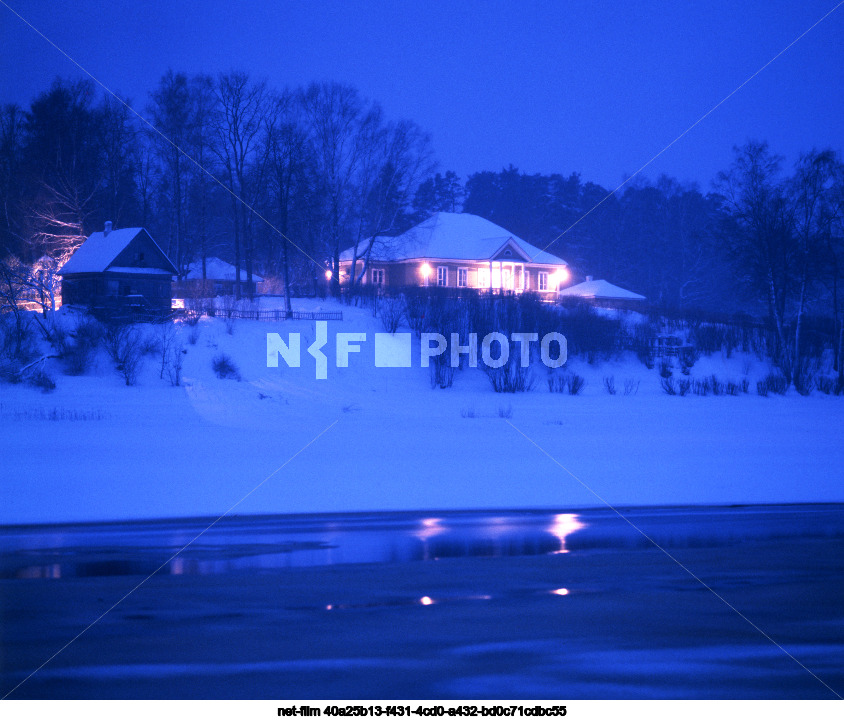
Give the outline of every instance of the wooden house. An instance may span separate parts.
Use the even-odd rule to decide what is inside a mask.
[[[205,277],[203,278],[202,260],[198,260],[189,265],[183,279],[175,284],[174,293],[175,297],[190,298],[196,298],[235,295],[234,289],[237,272],[235,266],[217,257],[207,257],[205,265]],[[240,268],[241,291],[242,295],[253,296],[257,291],[257,284],[263,282],[263,278],[253,272],[251,285],[248,281],[248,275],[246,269]]]
[[[91,234],[58,272],[62,279],[62,303],[85,306],[105,316],[124,314],[128,311],[169,312],[172,304],[171,283],[172,277],[178,270],[144,228],[112,229],[112,222],[107,222],[103,231]]]
[[[552,297],[570,278],[566,262],[558,257],[532,245],[492,222],[472,214],[439,212],[397,237],[381,236],[362,242],[357,249],[351,248],[340,254],[340,283],[347,284],[353,272],[357,278],[362,273],[361,283],[393,288],[412,286],[430,286],[520,292],[529,291]],[[359,257],[352,268],[354,256],[365,256],[370,243],[369,263],[364,267],[364,257]]]

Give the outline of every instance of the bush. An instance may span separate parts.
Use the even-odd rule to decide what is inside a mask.
[[[635,379],[629,378],[624,380],[624,392],[623,390],[625,396],[634,395],[638,392],[640,381]]]
[[[180,342],[173,346],[170,356],[167,360],[167,371],[168,377],[172,386],[180,386],[181,377],[181,373],[183,365],[183,359],[185,352]]]
[[[604,386],[608,394],[612,395],[616,395],[616,390],[614,376],[603,377]]]
[[[201,333],[201,327],[196,324],[190,324],[190,330],[188,334],[188,342],[192,345],[196,345]]]
[[[127,386],[135,385],[143,360],[145,339],[139,330],[134,326],[114,323],[106,327],[106,349],[115,364],[116,369],[124,379]]]
[[[568,378],[567,388],[570,395],[574,396],[579,395],[586,385],[586,381],[583,377],[576,374],[571,374]]]
[[[68,375],[76,376],[84,374],[89,368],[97,347],[103,340],[105,336],[105,330],[99,322],[89,317],[83,317],[77,324],[74,330],[67,335],[58,335],[56,340],[62,344],[59,349],[64,365],[64,372]],[[68,343],[68,335],[75,340],[72,345]]]
[[[762,381],[757,382],[757,394],[766,398],[770,393],[781,395],[785,395],[788,387],[788,382],[784,376],[776,373],[770,373]]]
[[[19,384],[22,380],[20,372],[20,367],[18,363],[14,361],[0,358],[0,381],[12,384]]]
[[[431,359],[429,366],[431,387],[444,389],[452,386],[455,369],[450,364],[445,354]]]
[[[827,395],[832,394],[836,392],[836,379],[824,376],[818,376],[815,380],[815,385],[818,391]]]
[[[52,391],[56,388],[56,383],[43,368],[39,368],[30,375],[27,381],[30,386],[41,389],[45,393]]]
[[[564,393],[567,386],[567,379],[565,375],[553,375],[548,378],[548,387],[550,392],[555,393]]]
[[[793,384],[798,393],[803,396],[809,396],[815,387],[815,381],[813,377],[810,373],[805,373],[801,372],[794,375]]]
[[[700,357],[700,351],[692,347],[684,347],[679,350],[678,355],[678,360],[680,364],[680,368],[683,375],[690,376],[691,369]]]
[[[662,360],[659,367],[659,373],[660,377],[664,379],[672,377],[673,373],[672,367],[670,361]]]
[[[525,392],[532,389],[535,381],[530,367],[522,367],[519,356],[512,355],[506,364],[498,368],[484,367],[484,370],[496,393],[508,393]]]
[[[227,354],[219,353],[212,361],[212,368],[219,379],[231,379],[241,381],[241,376],[239,370],[233,360]]]
[[[392,335],[397,331],[404,313],[404,302],[401,298],[386,297],[378,302],[378,311],[384,330]]]
[[[725,384],[718,380],[717,376],[714,374],[705,379],[706,386],[711,393],[717,396],[724,395],[727,391]]]
[[[661,379],[661,385],[665,394],[672,395],[686,396],[692,388],[692,382],[688,379],[682,379],[676,380],[670,377]]]
[[[549,391],[553,393],[567,393],[573,396],[579,395],[586,386],[586,380],[581,376],[574,373],[568,375],[554,376],[549,377],[548,382]]]

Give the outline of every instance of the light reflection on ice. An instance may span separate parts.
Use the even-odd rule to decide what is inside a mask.
[[[553,518],[551,525],[547,529],[549,533],[556,537],[559,541],[560,547],[555,553],[560,554],[569,552],[566,546],[566,538],[576,531],[585,528],[586,524],[582,523],[576,514],[556,514]]]

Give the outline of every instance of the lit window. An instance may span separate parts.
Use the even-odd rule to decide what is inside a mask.
[[[448,286],[448,271],[447,267],[443,266],[437,266],[437,286]]]
[[[538,272],[538,289],[541,291],[548,291],[548,272]]]
[[[468,269],[464,268],[458,268],[457,283],[458,287],[468,287]]]

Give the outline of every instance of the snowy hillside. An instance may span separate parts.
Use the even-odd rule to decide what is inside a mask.
[[[496,395],[480,369],[458,370],[452,389],[431,389],[428,369],[418,366],[418,341],[414,340],[414,368],[374,368],[371,335],[384,329],[371,311],[315,300],[296,302],[297,310],[343,310],[344,321],[328,322],[329,339],[337,332],[367,333],[360,352],[350,354],[349,368],[334,368],[332,343],[327,380],[315,380],[313,360],[304,351],[316,337],[314,321],[261,322],[239,319],[229,335],[224,320],[204,317],[194,329],[182,324],[179,331],[185,353],[181,387],[159,378],[160,360],[148,354],[136,386],[127,387],[103,351],[85,376],[63,376],[57,364],[51,371],[58,388],[46,394],[23,385],[0,385],[0,489],[0,524],[218,515],[231,510],[235,514],[417,509],[509,508],[570,508],[619,505],[844,501],[842,424],[844,401],[819,394],[762,398],[753,393],[736,397],[669,397],[662,390],[657,369],[648,370],[633,356],[594,365],[576,358],[567,366],[587,379],[581,396],[550,393],[542,367],[532,392]],[[702,357],[692,373],[754,382],[770,370],[761,360],[740,354]],[[266,333],[302,333],[302,367],[266,367]],[[239,369],[241,381],[216,377],[211,361],[224,352]],[[608,395],[602,379],[613,376],[620,391]],[[624,396],[625,380],[638,390]]]

